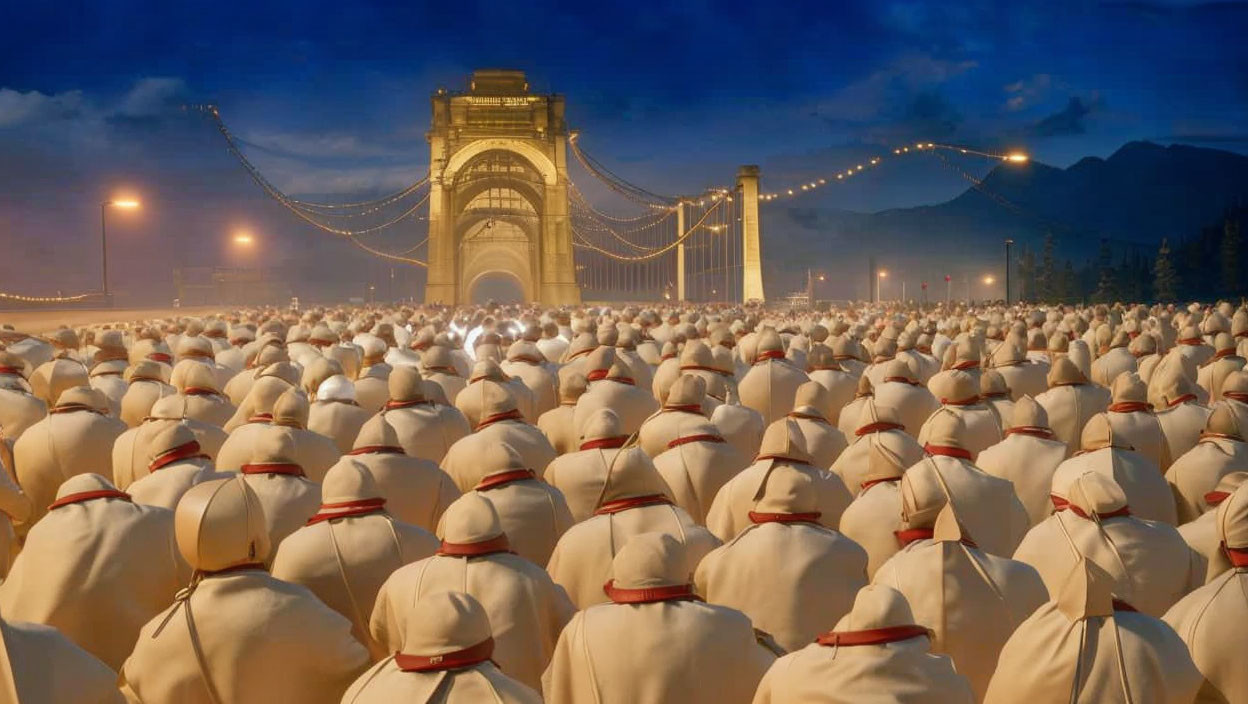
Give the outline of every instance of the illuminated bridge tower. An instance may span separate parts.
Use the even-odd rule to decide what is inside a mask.
[[[552,305],[580,303],[580,292],[576,282],[569,217],[565,111],[563,96],[532,94],[522,71],[480,70],[473,72],[467,92],[452,94],[440,89],[432,98],[432,126],[427,136],[430,147],[429,250],[425,301],[451,304],[471,302],[480,283],[491,278],[511,278],[527,300]]]
[[[737,183],[742,201],[741,221],[742,243],[742,267],[743,279],[742,298],[744,302],[765,300],[763,285],[760,243],[759,196],[760,168],[756,165],[745,165],[738,168]]]

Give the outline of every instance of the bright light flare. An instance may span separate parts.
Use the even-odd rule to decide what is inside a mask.
[[[1017,163],[1024,163],[1029,161],[1029,156],[1025,154],[1021,153],[1012,153],[1006,156],[1006,160],[1010,162]]]
[[[254,239],[252,235],[247,233],[241,233],[234,235],[233,240],[236,244],[243,246],[249,246],[254,243]]]
[[[131,209],[138,208],[140,205],[139,201],[131,199],[119,199],[110,201],[108,204],[115,207],[126,209]]]
[[[987,285],[991,285],[995,282],[995,278],[991,275],[983,276],[983,282]]]
[[[885,270],[881,270],[877,272],[877,276],[880,278],[887,278],[888,274],[889,273]]]

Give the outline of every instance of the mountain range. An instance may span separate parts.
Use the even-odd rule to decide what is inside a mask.
[[[945,203],[869,213],[792,206],[776,210],[764,223],[763,256],[770,297],[804,287],[807,267],[814,268],[829,281],[817,291],[820,298],[866,297],[870,279],[868,258],[908,282],[910,296],[918,296],[918,283],[927,280],[942,297],[944,276],[949,274],[957,285],[953,295],[961,295],[966,281],[975,287],[991,274],[996,288],[972,288],[975,297],[1003,294],[1004,240],[1013,238],[1015,258],[1026,247],[1039,252],[1046,233],[1053,233],[1056,256],[1080,263],[1095,255],[1102,240],[1107,240],[1117,256],[1122,251],[1153,256],[1163,236],[1173,243],[1217,222],[1227,209],[1248,203],[1248,157],[1236,153],[1178,144],[1166,146],[1136,140],[1124,145],[1106,159],[1087,157],[1064,169],[1036,162],[999,164],[977,184],[970,174],[958,174],[972,182],[964,192]],[[885,298],[900,291],[885,291]]]

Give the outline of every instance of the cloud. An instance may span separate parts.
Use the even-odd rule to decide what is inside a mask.
[[[21,92],[6,88],[0,88],[0,128],[7,128],[75,118],[84,111],[84,98],[81,91],[75,90],[51,95],[47,95],[37,91]]]
[[[1086,118],[1102,106],[1100,100],[1094,97],[1088,100],[1072,95],[1064,108],[1039,120],[1031,125],[1027,132],[1032,136],[1043,137],[1078,135],[1086,133]]]
[[[95,142],[107,138],[108,126],[125,128],[146,125],[176,113],[185,102],[189,92],[181,78],[147,77],[138,80],[122,95],[114,99],[90,99],[79,89],[49,95],[36,91],[22,92],[7,88],[0,88],[0,128],[39,130],[45,138],[63,137],[67,140]]]
[[[1027,78],[1005,85],[1004,90],[1007,94],[1005,109],[1011,112],[1015,112],[1023,110],[1047,99],[1054,85],[1053,77],[1047,73],[1039,73]]]
[[[112,115],[133,118],[143,118],[163,116],[176,109],[186,102],[188,91],[185,83],[181,78],[165,77],[147,77],[139,80],[122,98]]]
[[[950,61],[937,59],[928,55],[911,53],[899,57],[886,66],[846,86],[816,106],[815,113],[831,127],[848,130],[859,137],[874,140],[899,138],[947,136],[956,130],[963,120],[960,113],[944,96],[940,87],[978,67],[975,61]]]
[[[372,158],[393,156],[396,150],[386,145],[366,142],[354,135],[336,134],[303,134],[268,132],[248,132],[246,139],[248,144],[276,155],[299,158]]]
[[[943,95],[936,91],[928,91],[917,94],[905,108],[897,125],[909,134],[916,135],[925,135],[929,138],[939,138],[949,136],[956,132],[963,119],[960,113]]]
[[[427,168],[424,164],[385,166],[358,166],[314,167],[303,161],[280,159],[271,162],[267,161],[256,165],[264,176],[285,193],[296,196],[310,197],[339,194],[383,195],[401,190],[412,184],[425,175]]]

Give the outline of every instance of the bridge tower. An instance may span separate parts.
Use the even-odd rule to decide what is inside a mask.
[[[743,199],[741,216],[743,257],[742,268],[743,278],[742,301],[765,301],[762,274],[762,265],[760,245],[759,192],[760,168],[756,165],[743,165],[738,169],[737,182],[740,195]]]
[[[432,98],[432,125],[427,137],[430,147],[429,250],[425,301],[449,304],[471,302],[478,284],[491,277],[509,277],[527,300],[552,305],[580,303],[580,291],[576,283],[569,216],[566,146],[568,137],[563,96],[532,94],[523,72],[510,70],[474,70],[466,92],[449,93],[441,88]]]

